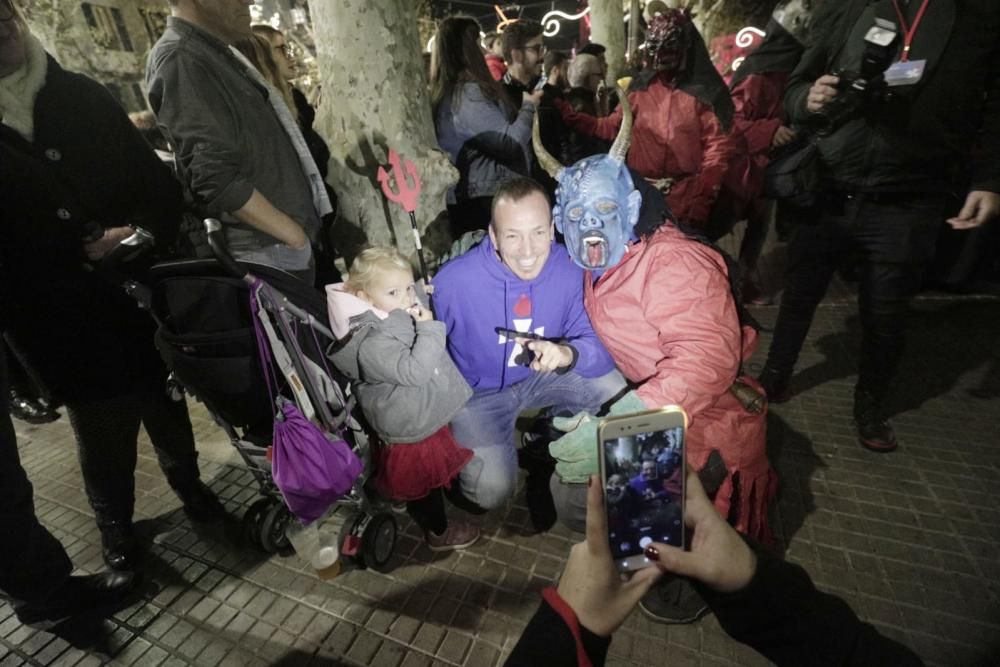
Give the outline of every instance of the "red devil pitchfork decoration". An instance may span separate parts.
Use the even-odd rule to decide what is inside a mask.
[[[425,284],[429,283],[427,269],[422,251],[420,235],[417,225],[415,214],[421,188],[421,182],[413,162],[408,159],[403,160],[393,149],[389,149],[388,156],[389,163],[392,169],[392,177],[383,166],[379,166],[377,177],[386,198],[402,205],[409,215],[422,276]],[[396,191],[392,188],[390,177],[396,186]]]

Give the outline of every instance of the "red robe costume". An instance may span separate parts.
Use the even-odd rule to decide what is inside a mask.
[[[767,544],[773,540],[768,521],[768,509],[777,492],[777,477],[765,454],[766,413],[750,414],[729,390],[738,373],[743,359],[749,358],[756,344],[756,332],[749,326],[741,330],[724,260],[716,251],[688,237],[668,223],[644,240],[633,243],[620,263],[604,272],[595,284],[588,273],[584,296],[586,308],[595,330],[625,377],[640,385],[636,392],[648,407],[678,404],[688,413],[687,460],[698,471],[704,466],[712,449],[719,450],[729,472],[714,501],[721,516],[731,517],[734,527]],[[759,389],[753,378],[741,378]],[[738,473],[738,486],[732,479]]]
[[[688,93],[674,87],[663,74],[658,74],[645,90],[634,90],[627,96],[634,116],[631,147],[627,157],[627,164],[648,179],[671,178],[675,181],[666,199],[676,220],[702,225],[708,220],[730,162],[736,151],[735,145],[711,106]],[[621,121],[621,106],[607,117],[599,118],[573,111],[567,104],[556,102],[565,121],[573,129],[608,141],[615,140]]]
[[[488,68],[495,81],[501,81],[508,68],[502,58],[492,53],[487,53],[484,57]]]
[[[776,132],[783,124],[782,95],[790,72],[780,72],[753,73],[740,80],[731,91],[734,105],[733,134],[738,142],[744,143],[751,160],[751,168],[742,182],[730,184],[732,189],[746,193],[748,202],[758,198],[762,187],[764,170],[768,163],[772,140]]]
[[[783,118],[782,97],[790,72],[767,72],[751,74],[739,81],[731,92],[734,104],[733,129],[734,133],[744,137],[749,151],[755,162],[762,162],[766,165],[768,153],[775,133],[784,123]]]

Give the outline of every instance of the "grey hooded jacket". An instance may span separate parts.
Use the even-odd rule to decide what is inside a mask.
[[[366,419],[383,440],[389,443],[412,443],[426,438],[447,424],[465,404],[472,394],[472,390],[457,369],[446,351],[445,324],[438,321],[415,322],[405,311],[395,310],[382,320],[371,309],[349,317],[351,332],[341,345],[332,351],[331,358],[340,370],[350,379]],[[351,295],[341,292],[344,297],[357,300]],[[330,309],[337,308],[336,299]]]

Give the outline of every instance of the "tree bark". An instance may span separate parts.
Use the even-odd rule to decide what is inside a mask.
[[[639,32],[641,12],[640,4],[639,0],[630,0],[629,20],[628,29],[627,54],[630,59],[634,58],[638,48]],[[634,62],[629,63],[634,66]]]
[[[679,5],[688,7],[694,12],[694,21],[706,43],[710,44],[712,39],[719,36],[736,33],[742,28],[751,25],[762,28],[766,22],[778,0],[690,0],[685,4]]]
[[[380,165],[387,165],[389,147],[415,164],[422,186],[416,218],[424,239],[425,255],[429,258],[445,250],[449,242],[445,212],[445,192],[457,182],[458,175],[445,154],[438,149],[427,93],[427,77],[418,40],[416,5],[409,0],[339,0],[335,2],[310,2],[322,91],[315,128],[328,142],[332,154],[328,179],[339,197],[339,209],[334,229],[334,243],[349,262],[366,245],[395,245],[405,254],[415,259],[415,245],[408,215],[400,205],[385,200],[377,176]]]
[[[608,66],[606,83],[612,90],[624,67],[625,41],[624,13],[622,0],[590,0],[591,14],[591,41],[601,44],[606,47],[605,55]]]

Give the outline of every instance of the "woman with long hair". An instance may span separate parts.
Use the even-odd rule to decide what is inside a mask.
[[[279,93],[293,115],[297,120],[298,114],[292,95],[292,87],[284,75],[283,66],[279,64],[270,41],[255,30],[252,35],[236,42],[234,46],[253,64],[264,77]]]
[[[324,179],[327,175],[330,152],[325,140],[313,129],[316,111],[303,92],[292,84],[292,80],[297,77],[298,65],[293,50],[284,33],[268,24],[253,24],[251,29],[256,37],[263,38],[268,46],[267,51],[274,63],[273,70],[262,72],[278,89],[295,114],[308,146]]]
[[[541,96],[541,91],[523,94],[519,108],[515,107],[502,86],[490,74],[479,42],[480,26],[470,17],[449,17],[440,24],[435,39],[431,65],[430,92],[438,141],[460,173],[459,182],[448,196],[451,231],[456,238],[467,231],[486,228],[490,220],[490,208],[492,197],[500,183],[514,175],[529,175],[531,160],[531,126],[535,108]]]
[[[303,93],[290,82],[296,76],[296,63],[290,45],[282,32],[267,24],[256,24],[251,27],[253,34],[234,45],[257,69],[268,83],[278,92],[300,129],[307,148],[315,163],[334,211],[323,217],[323,226],[313,249],[317,259],[316,286],[340,281],[341,277],[334,264],[335,251],[331,231],[336,212],[337,196],[327,181],[331,153],[326,142],[313,128],[316,112]]]

